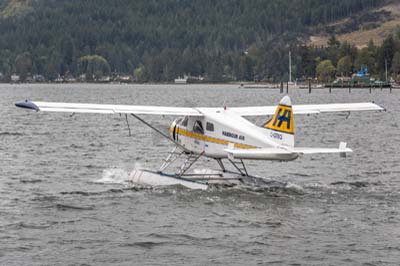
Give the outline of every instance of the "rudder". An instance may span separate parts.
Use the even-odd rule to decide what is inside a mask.
[[[268,137],[272,139],[275,142],[284,146],[294,147],[294,134],[295,132],[294,127],[294,123],[292,106],[291,101],[289,96],[284,96],[280,102],[273,116],[264,126],[268,131]]]

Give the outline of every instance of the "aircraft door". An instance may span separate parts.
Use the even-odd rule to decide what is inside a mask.
[[[204,151],[205,147],[204,134],[204,129],[203,124],[201,120],[195,120],[193,126],[193,131],[194,135],[193,142],[193,147],[194,151],[199,152],[199,153],[203,151]]]

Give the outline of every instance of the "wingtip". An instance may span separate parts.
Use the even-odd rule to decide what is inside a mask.
[[[379,111],[387,111],[387,110],[383,105],[379,104],[378,104],[374,101],[371,102],[380,108],[382,109]]]
[[[39,111],[40,109],[37,105],[30,101],[26,100],[22,102],[19,102],[15,103],[16,108],[17,107]]]

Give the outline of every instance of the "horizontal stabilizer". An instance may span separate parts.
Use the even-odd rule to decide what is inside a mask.
[[[348,153],[352,153],[352,150],[346,147],[346,142],[341,142],[338,148],[310,148],[306,147],[282,148],[273,148],[251,149],[235,149],[229,148],[224,150],[227,152],[230,159],[238,159],[261,160],[292,160],[296,159],[300,155],[313,154],[336,153],[341,154],[339,155],[344,156]]]
[[[293,151],[299,154],[314,154],[333,153],[339,153],[341,157],[346,157],[346,153],[352,153],[353,151],[349,148],[346,147],[347,144],[344,142],[340,142],[339,147],[340,148],[310,148],[304,147],[306,148],[301,147],[297,147],[293,149]]]
[[[298,156],[297,154],[287,150],[279,148],[263,148],[261,149],[225,149],[225,150],[228,154],[228,158],[232,160],[233,159],[239,159],[260,160],[293,160],[297,158]]]
[[[341,150],[342,149],[328,148],[295,148],[294,151],[295,152],[299,154],[313,154],[332,153],[351,153],[352,151],[352,150],[348,148]]]

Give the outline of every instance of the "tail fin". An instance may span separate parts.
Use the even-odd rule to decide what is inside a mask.
[[[268,131],[268,137],[272,139],[275,142],[281,145],[285,146],[294,147],[294,132],[295,134],[292,106],[289,96],[284,96],[280,102],[276,110],[274,115],[264,126]]]

